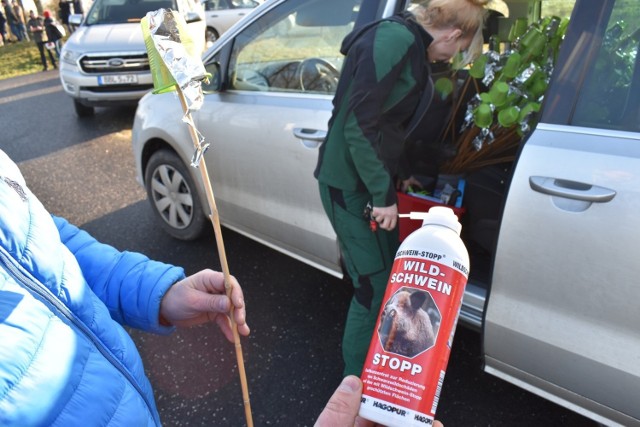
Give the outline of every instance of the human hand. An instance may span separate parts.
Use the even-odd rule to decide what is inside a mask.
[[[400,190],[404,193],[406,193],[409,189],[411,187],[422,189],[423,187],[422,183],[413,176],[410,176],[409,178],[400,182]]]
[[[327,403],[327,404],[315,423],[314,427],[332,427],[337,426],[352,427],[373,427],[374,423],[358,416],[362,392],[362,381],[357,377],[352,375],[344,378]]]
[[[245,336],[249,335],[250,330],[246,322],[246,316],[242,289],[234,277],[231,277],[231,300],[226,296],[223,273],[205,269],[178,282],[169,289],[161,301],[160,313],[161,317],[173,325],[181,327],[187,327],[209,322],[215,322],[229,341],[234,342],[233,334],[228,316],[233,302],[233,317],[237,326],[238,333]]]
[[[394,229],[397,223],[398,218],[398,214],[397,203],[387,207],[373,207],[371,214],[372,218],[378,223],[381,228],[389,231]]]
[[[383,427],[381,425],[365,419],[358,416],[363,388],[361,380],[357,377],[352,375],[344,378],[343,380],[329,400],[327,404],[315,423],[314,427],[333,427],[337,426],[344,427]],[[436,420],[432,427],[444,427],[442,423]]]

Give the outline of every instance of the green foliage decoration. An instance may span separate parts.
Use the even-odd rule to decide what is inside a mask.
[[[568,22],[568,18],[563,19],[552,15],[527,26],[526,18],[520,18],[515,21],[504,43],[495,36],[490,40],[489,47],[470,67],[462,92],[475,90],[475,94],[465,106],[455,105],[452,120],[459,116],[457,109],[465,108],[462,126],[453,140],[458,154],[442,168],[448,173],[462,173],[491,164],[512,159],[517,145],[534,124],[549,81]],[[436,88],[445,85],[436,80]]]

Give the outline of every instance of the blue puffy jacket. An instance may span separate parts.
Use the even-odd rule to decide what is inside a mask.
[[[16,165],[0,149],[0,426],[144,426],[160,424],[151,386],[145,375],[141,358],[132,340],[120,324],[158,333],[169,333],[172,329],[159,325],[159,308],[162,297],[171,285],[184,277],[183,269],[150,260],[141,254],[122,252],[99,242],[63,219],[51,216],[27,187]]]

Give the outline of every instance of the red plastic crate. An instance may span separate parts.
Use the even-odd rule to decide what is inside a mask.
[[[397,194],[398,202],[398,209],[399,213],[404,214],[412,212],[427,212],[432,206],[446,206],[444,204],[398,192]],[[414,220],[407,218],[399,218],[399,237],[401,242],[412,232],[419,228],[423,223],[419,220]],[[459,208],[449,206],[460,220],[465,210],[463,207]]]

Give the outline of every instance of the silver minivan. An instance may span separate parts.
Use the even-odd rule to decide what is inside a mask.
[[[76,113],[80,117],[93,115],[95,106],[136,105],[139,99],[148,91],[153,88],[153,84],[140,21],[148,12],[162,8],[176,10],[183,14],[191,35],[199,52],[203,51],[205,43],[205,28],[204,11],[200,2],[196,0],[95,0],[83,21],[81,15],[73,15],[69,21],[73,24],[80,24],[65,43],[61,52],[60,69],[60,79],[65,92],[72,97]]]
[[[640,195],[640,15],[636,0],[574,1],[507,0],[508,14],[491,21],[488,29],[503,36],[518,18],[539,19],[553,5],[562,4],[571,16],[535,127],[525,130],[512,160],[465,173],[466,187],[462,205],[463,237],[471,255],[471,272],[461,312],[461,323],[482,333],[483,368],[490,373],[606,425],[640,426],[640,313],[636,305],[639,289]],[[214,77],[205,88],[204,107],[193,115],[197,126],[211,146],[205,156],[223,225],[334,275],[341,276],[340,253],[335,236],[322,209],[313,172],[332,108],[331,102],[343,60],[338,50],[342,39],[354,26],[410,8],[414,2],[401,0],[269,0],[239,25],[221,36],[204,57],[204,64]],[[189,166],[193,149],[187,126],[181,122],[181,107],[173,94],[147,95],[139,102],[132,134],[138,181],[146,187],[149,200],[162,227],[176,238],[189,239],[210,228],[205,213],[206,200],[199,172]]]

